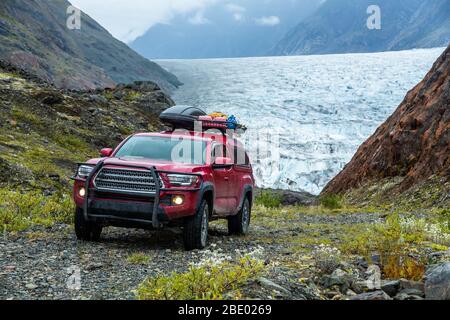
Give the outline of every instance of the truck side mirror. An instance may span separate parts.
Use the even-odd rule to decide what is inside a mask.
[[[100,151],[101,156],[106,158],[111,156],[113,152],[113,149],[109,148],[105,148]]]

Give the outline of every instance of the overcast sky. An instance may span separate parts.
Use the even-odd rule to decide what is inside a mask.
[[[121,0],[70,0],[73,5],[79,8],[96,20],[113,34],[117,38],[128,43],[142,35],[152,26],[157,23],[169,23],[172,18],[179,14],[192,14],[192,23],[198,23],[202,22],[201,12],[207,7],[221,0]]]
[[[246,6],[253,7],[253,11],[258,5],[263,3],[270,6],[279,6],[288,2],[303,1],[307,2],[313,0],[111,0],[107,1],[101,0],[70,0],[72,4],[79,8],[96,20],[117,38],[127,43],[129,43],[141,36],[154,25],[158,23],[169,23],[178,15],[184,15],[189,23],[194,24],[207,24],[212,22],[204,14],[207,8],[217,5],[228,12],[230,16],[236,23],[249,22],[261,26],[275,26],[281,23],[280,17],[269,13],[259,16],[251,16],[253,12],[248,12]]]

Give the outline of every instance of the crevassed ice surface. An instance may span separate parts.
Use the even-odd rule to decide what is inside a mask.
[[[234,115],[250,128],[243,139],[247,142],[255,169],[258,186],[294,190],[304,190],[317,195],[329,181],[343,169],[363,142],[389,117],[401,102],[408,91],[421,81],[444,48],[366,54],[251,58],[196,60],[165,60],[157,62],[176,75],[185,85],[173,93],[176,103],[198,106],[209,112],[220,111]],[[260,142],[268,142],[268,146]]]

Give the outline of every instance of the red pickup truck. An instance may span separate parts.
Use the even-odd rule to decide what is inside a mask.
[[[207,244],[209,222],[215,219],[228,219],[229,234],[242,235],[248,234],[255,183],[251,164],[242,144],[235,139],[226,135],[192,131],[176,132],[168,131],[160,133],[143,133],[130,136],[115,149],[105,149],[101,151],[102,158],[93,159],[79,165],[74,180],[73,198],[76,204],[75,221],[75,230],[78,240],[93,241],[99,240],[103,227],[111,226],[131,228],[158,229],[168,226],[179,226],[183,228],[185,250],[203,249]]]

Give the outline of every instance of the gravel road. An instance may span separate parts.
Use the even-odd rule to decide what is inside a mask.
[[[104,230],[101,241],[97,243],[89,243],[77,241],[70,226],[58,225],[49,229],[37,227],[14,236],[10,235],[0,238],[0,299],[135,299],[134,290],[147,277],[162,273],[181,272],[186,271],[190,263],[198,262],[205,253],[200,251],[184,252],[182,244],[182,236],[179,230],[168,230],[157,232],[129,229],[108,228]],[[243,251],[253,249],[260,246],[264,247],[264,258],[266,262],[283,261],[290,257],[298,262],[299,257],[293,257],[294,253],[284,241],[276,241],[284,236],[290,236],[295,225],[280,223],[280,227],[267,226],[260,222],[255,222],[251,233],[247,238],[229,237],[223,224],[213,225],[210,229],[210,244],[209,251],[219,250],[227,254],[233,255],[237,249]],[[299,285],[297,279],[304,277],[313,277],[307,271],[275,264],[271,269],[270,279],[283,286],[287,287],[291,293],[283,298],[295,299],[318,298],[317,294],[308,287]],[[380,217],[376,215],[366,215],[357,214],[344,216],[300,215],[298,223],[307,224],[316,223],[332,225],[375,221]],[[248,293],[251,298],[272,298],[270,290],[250,287]],[[139,265],[130,263],[127,258],[134,253],[144,253],[149,259],[148,263]]]

